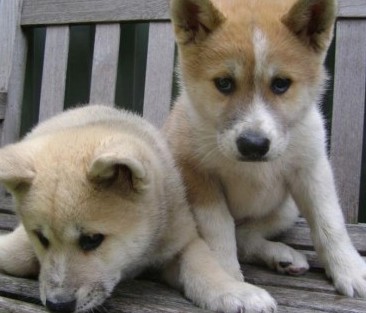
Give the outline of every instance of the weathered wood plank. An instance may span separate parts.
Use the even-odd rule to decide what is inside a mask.
[[[353,299],[338,295],[331,283],[327,281],[322,273],[311,273],[298,277],[290,277],[274,273],[266,269],[252,266],[244,266],[246,281],[267,289],[275,297],[279,304],[279,313],[292,312],[306,313],[315,312],[347,312],[357,313],[364,312],[366,301],[359,299]],[[113,293],[111,298],[106,301],[103,307],[111,313],[134,312],[138,313],[147,312],[168,312],[172,313],[181,312],[203,313],[208,311],[197,308],[177,291],[157,282],[142,280],[135,280],[121,283]],[[39,304],[39,297],[38,282],[34,280],[12,277],[0,273],[0,295],[19,298],[25,301]],[[25,308],[37,308],[34,304],[23,304]],[[13,307],[10,300],[9,308]],[[0,304],[0,308],[5,307]]]
[[[20,126],[21,110],[26,62],[27,48],[26,39],[20,27],[20,15],[22,0],[1,0],[0,5],[0,90],[3,94],[0,105],[6,105],[5,110],[3,129],[1,139],[1,146],[15,141],[19,138]]]
[[[335,176],[337,182],[340,199],[347,223],[357,223],[359,206],[362,157],[363,135],[366,79],[366,35],[366,20],[339,20],[337,24],[336,52],[332,125],[331,146],[330,154]]]
[[[17,300],[7,298],[3,297],[0,296],[0,312],[5,313],[35,313],[48,312],[45,308],[39,305],[32,304]]]
[[[18,224],[18,218],[14,215],[10,214],[0,213],[0,229],[5,230],[11,230],[15,228]]]
[[[2,0],[0,3],[0,43],[1,41],[0,50],[0,92],[7,92],[9,83],[10,75],[12,64],[12,60],[14,52],[15,39],[16,33],[17,24],[19,23],[19,13],[21,9],[22,1],[16,0]]]
[[[41,303],[39,293],[39,284],[37,280],[10,276],[0,272],[0,295],[15,298],[23,299],[26,301],[39,304]]]
[[[366,16],[366,4],[365,0],[338,0],[339,6],[338,18],[339,17],[355,18],[355,17],[359,18],[363,17],[364,19]]]
[[[3,193],[0,193],[0,212],[3,212],[3,214],[6,210],[9,214],[9,212],[13,212],[14,207],[13,205],[13,201],[11,197],[12,196],[7,195]]]
[[[94,50],[93,61],[91,82],[90,103],[98,103],[115,104],[115,98],[117,75],[120,40],[120,25],[116,23],[112,24],[97,24],[96,29]]]
[[[308,226],[303,222],[298,222],[295,226],[290,229],[280,236],[275,239],[288,244],[296,248],[303,250],[313,250],[313,244],[310,235],[310,230]],[[358,251],[359,251],[364,255],[366,255],[366,224],[359,224],[357,225],[347,225],[347,229],[353,243]]]
[[[159,23],[151,23],[149,30],[148,52],[145,85],[144,103],[143,112],[144,117],[158,127],[162,126],[163,123],[169,113],[171,100],[174,62],[174,37],[172,28],[170,23],[164,22]]]
[[[65,88],[66,80],[66,76],[69,42],[69,27],[65,26],[51,26],[47,28],[46,37],[43,70],[40,102],[39,117],[39,121],[42,121],[62,111],[64,107]]]
[[[306,308],[310,310],[317,310],[325,312],[340,313],[365,313],[366,301],[363,299],[359,299],[349,298],[344,296],[318,292],[314,292],[294,289],[286,288],[280,288],[272,286],[267,286],[259,285],[266,289],[277,301],[280,306],[293,307],[293,312],[297,312],[297,308]]]
[[[26,0],[23,6],[22,19],[21,21],[22,25],[35,25],[54,24],[79,23],[125,21],[156,20],[166,20],[169,18],[168,9],[168,1],[164,0],[127,0],[123,1],[117,0],[111,0],[107,1],[99,0]]]
[[[112,297],[107,300],[103,306],[109,313],[123,313],[132,312],[141,313],[146,312],[176,313],[181,312],[204,313],[211,312],[198,308],[186,299],[177,291],[157,282],[141,280],[134,280],[121,283],[112,294]],[[7,295],[7,297],[17,297],[26,301],[39,303],[39,286],[36,280],[13,277],[0,273],[0,295]]]
[[[338,294],[335,288],[332,284],[326,277],[324,273],[314,272],[308,272],[303,275],[299,276],[291,276],[280,274],[274,271],[269,269],[251,265],[242,265],[242,269],[244,274],[245,280],[250,283],[257,285],[274,286],[288,288],[300,289],[312,291],[317,292],[325,292],[331,294]]]

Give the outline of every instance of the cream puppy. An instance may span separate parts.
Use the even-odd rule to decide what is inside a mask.
[[[119,281],[135,276],[149,265],[161,270],[164,280],[182,290],[186,296],[199,306],[221,312],[274,312],[276,308],[275,302],[266,291],[235,280],[222,269],[203,240],[198,237],[194,220],[185,198],[185,190],[168,148],[160,133],[154,127],[137,115],[105,106],[88,106],[63,113],[40,124],[20,142],[0,149],[0,180],[14,196],[16,211],[22,222],[14,232],[0,237],[0,271],[15,275],[39,274],[41,300],[51,312],[83,312],[94,308],[105,300]]]

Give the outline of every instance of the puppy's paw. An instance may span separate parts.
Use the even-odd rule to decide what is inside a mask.
[[[272,262],[268,265],[280,273],[285,274],[293,275],[295,276],[304,274],[309,268],[309,265],[306,258],[303,254],[284,244],[279,242],[273,244],[277,244],[277,248],[272,250],[273,251]]]
[[[355,297],[366,298],[366,264],[361,257],[357,255],[357,256],[348,261],[348,263],[345,263],[341,266],[333,266],[331,270],[326,269],[327,276],[331,278],[338,292],[347,296],[351,297]]]
[[[277,306],[276,302],[267,291],[256,286],[245,283],[233,282],[225,288],[222,288],[216,295],[212,295],[213,299],[208,306],[209,309],[219,312],[230,313],[272,313],[277,312]]]
[[[11,233],[6,234],[0,236],[0,271],[10,275],[23,277],[26,276],[36,276],[39,271],[39,263],[37,259],[32,246],[27,236],[23,227],[19,226],[16,230]]]

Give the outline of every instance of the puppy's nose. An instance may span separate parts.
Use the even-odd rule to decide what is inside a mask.
[[[46,300],[46,306],[48,309],[50,311],[54,313],[72,313],[75,311],[76,307],[76,300],[75,300],[68,302],[61,302],[55,303],[48,300]]]
[[[270,146],[270,140],[260,134],[251,131],[247,131],[249,132],[242,133],[236,142],[238,150],[244,158],[244,160],[256,161],[262,159],[266,155],[269,150]]]

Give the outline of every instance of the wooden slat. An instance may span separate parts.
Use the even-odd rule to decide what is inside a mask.
[[[306,223],[299,222],[292,228],[282,235],[276,239],[299,249],[304,250],[313,250],[313,245],[312,241],[310,237],[310,230]],[[366,255],[366,224],[361,224],[357,225],[347,225],[347,229],[350,237],[357,250],[363,255]]]
[[[122,1],[118,0],[111,0],[107,1],[99,0],[25,0],[23,8],[21,25],[35,25],[54,24],[77,23],[103,22],[124,21],[157,20],[167,20],[169,16],[168,11],[168,1],[164,0],[126,0]]]
[[[275,297],[279,304],[279,312],[298,312],[302,313],[319,312],[350,312],[361,313],[365,306],[366,300],[348,298],[337,294],[333,285],[327,281],[323,273],[307,273],[303,276],[297,277],[291,277],[275,273],[264,268],[247,265],[243,267],[247,282],[263,287]],[[202,313],[207,311],[196,307],[182,296],[179,292],[156,282],[141,280],[135,280],[128,282],[122,282],[112,294],[111,298],[107,300],[103,306],[109,313],[135,312],[133,313],[152,312],[170,313],[183,312]],[[18,278],[0,274],[0,294],[6,294],[10,296],[16,296],[24,301],[39,302],[38,282],[33,280]],[[35,305],[23,303],[24,307],[36,308]],[[0,303],[6,302],[11,304],[11,300],[4,300]]]
[[[0,296],[0,312],[5,313],[42,313],[42,312],[46,313],[48,312],[45,307],[42,307],[42,306],[24,302],[23,301],[11,299],[3,297]]]
[[[267,268],[251,265],[242,265],[242,269],[245,279],[245,281],[256,285],[276,286],[281,288],[286,287],[301,289],[319,292],[325,292],[331,294],[338,294],[334,286],[326,277],[325,273],[315,272],[308,272],[303,275],[298,276],[294,276],[284,275],[276,272]]]
[[[309,313],[317,310],[322,312],[341,313],[365,313],[366,301],[361,299],[356,299],[338,295],[300,290],[287,288],[279,288],[275,286],[268,286],[258,285],[261,287],[265,288],[277,301],[280,306],[287,306],[293,308],[293,312],[297,312],[297,308],[307,308]]]
[[[365,18],[366,16],[366,4],[365,0],[338,0],[339,5],[339,9],[338,16],[341,17],[352,18],[356,17],[361,18],[359,17]]]
[[[336,54],[334,88],[334,96],[332,125],[331,148],[330,155],[336,179],[341,202],[345,217],[348,223],[356,223],[358,219],[362,155],[365,98],[366,74],[366,21],[362,20],[341,20],[337,22]]]
[[[155,312],[168,313],[188,312],[195,313],[209,313],[210,311],[201,309],[195,306],[181,295],[178,291],[156,282],[140,280],[133,280],[135,281],[122,282],[114,291],[111,298],[106,301],[103,306],[106,312],[113,313],[124,313],[128,312],[141,313],[151,313]],[[13,277],[0,273],[0,295],[5,294],[14,297],[16,294],[18,298],[28,301],[39,303],[39,289],[38,282],[34,280],[21,278]]]
[[[151,23],[149,30],[148,51],[145,84],[145,88],[143,114],[145,118],[158,127],[162,126],[163,123],[169,113],[171,100],[174,62],[174,37],[172,28],[170,24],[171,23],[164,22],[160,23]]]
[[[20,17],[20,13],[22,2],[21,0],[1,0],[0,5],[0,92],[4,92],[0,98],[0,104],[4,110],[4,105],[6,105],[5,112],[0,115],[4,120],[1,144],[4,145],[15,141],[19,138],[21,109],[26,63],[27,48],[26,39],[19,25]]]
[[[69,41],[69,27],[65,26],[52,26],[47,28],[46,37],[43,70],[42,81],[39,116],[39,121],[42,121],[62,111],[64,107],[65,88]]]
[[[9,0],[2,0],[0,3],[0,43],[1,41],[0,50],[0,91],[1,93],[9,91],[8,90],[9,81],[12,64],[12,60],[14,51],[15,37],[17,25],[19,21],[19,13],[21,9],[21,5],[22,1],[16,0],[17,1]]]
[[[18,219],[15,215],[0,213],[0,229],[5,230],[11,230],[15,228],[18,224]]]
[[[120,41],[120,25],[115,23],[116,24],[100,24],[96,26],[95,42],[94,49],[91,84],[90,101],[92,103],[99,103],[114,104],[115,100],[116,84],[117,77],[118,61]]]

